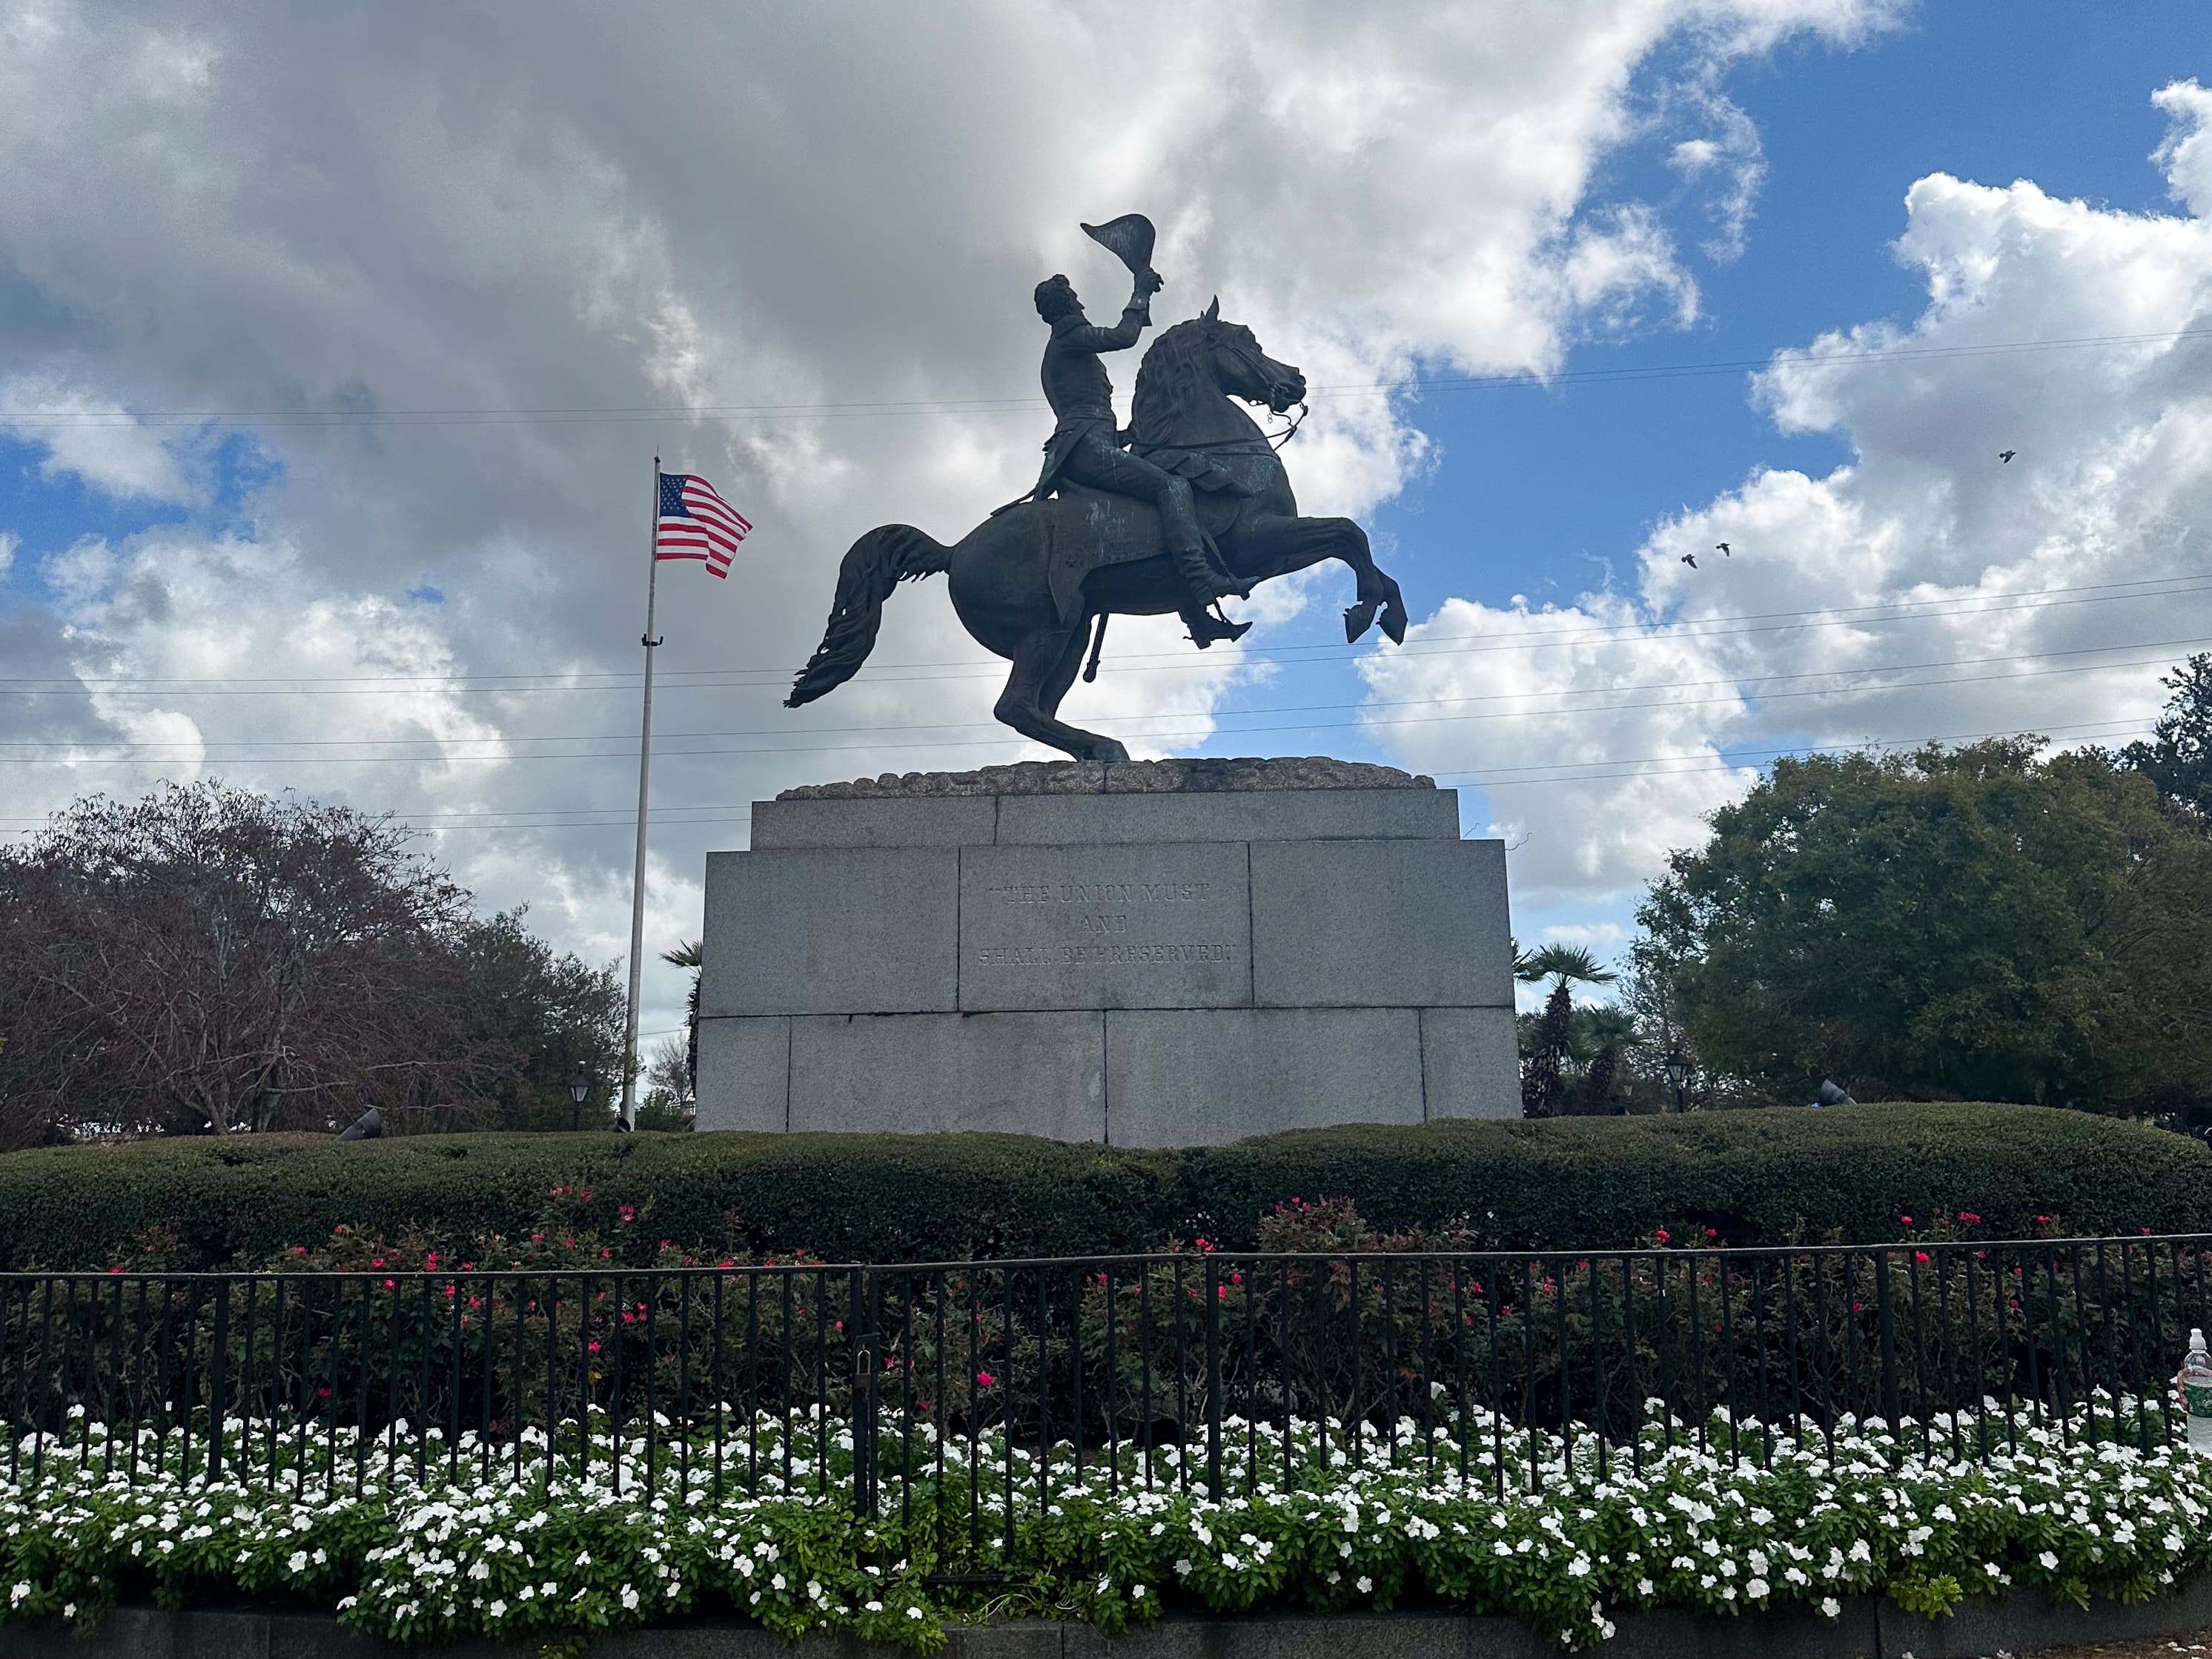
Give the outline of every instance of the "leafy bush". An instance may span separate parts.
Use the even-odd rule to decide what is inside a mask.
[[[1120,1631],[1176,1610],[1221,1613],[1300,1607],[1327,1613],[1408,1606],[1516,1615],[1559,1647],[1589,1647],[1613,1635],[1619,1610],[1678,1607],[1727,1614],[1802,1604],[1836,1619],[1843,1595],[1879,1592],[1926,1617],[2016,1587],[2061,1601],[2141,1601],[2212,1565],[2212,1462],[2179,1445],[2132,1446],[2123,1401],[2119,1438],[2100,1443],[2033,1423],[1989,1462],[1923,1458],[1875,1421],[1747,1442],[1740,1464],[1718,1449],[1646,1437],[1640,1464],[1599,1468],[1593,1439],[1494,1434],[1480,1413],[1419,1439],[1312,1436],[1249,1451],[1242,1423],[1227,1423],[1224,1501],[1180,1479],[1174,1448],[1156,1485],[1127,1447],[1111,1472],[1096,1454],[1079,1468],[1064,1442],[1042,1470],[1031,1452],[994,1440],[974,1468],[913,1447],[914,1492],[871,1524],[847,1504],[852,1434],[766,1419],[760,1432],[790,1436],[750,1496],[702,1457],[647,1467],[637,1447],[535,1443],[521,1474],[472,1436],[324,1449],[282,1425],[233,1424],[252,1479],[210,1481],[189,1467],[182,1432],[117,1448],[94,1424],[52,1449],[38,1474],[0,1485],[0,1620],[85,1626],[120,1599],[178,1607],[251,1601],[334,1609],[354,1629],[405,1642],[553,1640],[705,1613],[738,1613],[787,1637],[839,1631],[921,1653],[945,1646],[945,1621],[1042,1613]],[[137,1485],[105,1476],[127,1462]]]
[[[2212,1149],[2147,1126],[2048,1108],[1942,1103],[1693,1114],[1684,1116],[1342,1127],[1279,1134],[1214,1148],[1131,1150],[997,1135],[450,1135],[340,1144],[324,1137],[256,1136],[36,1149],[0,1157],[0,1266],[98,1267],[144,1257],[147,1239],[160,1238],[166,1267],[260,1261],[347,1224],[365,1235],[459,1249],[495,1233],[519,1239],[554,1215],[572,1231],[672,1241],[685,1250],[884,1261],[1124,1252],[1200,1234],[1234,1249],[1256,1243],[1261,1218],[1291,1198],[1349,1197],[1384,1232],[1455,1227],[1455,1242],[1505,1249],[1630,1247],[1660,1226],[1740,1245],[1833,1234],[1853,1243],[1899,1238],[1903,1214],[1978,1213],[1983,1237],[2033,1237],[2045,1216],[2081,1233],[2212,1231]]]

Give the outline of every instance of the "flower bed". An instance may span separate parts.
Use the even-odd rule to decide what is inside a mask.
[[[1925,1615],[2019,1583],[2072,1602],[2142,1599],[2212,1565],[2212,1460],[2162,1444],[2139,1450],[2131,1403],[2106,1401],[2091,1443],[2021,1423],[2014,1452],[1999,1418],[1980,1461],[1919,1455],[1919,1433],[1847,1422],[1832,1440],[1720,1418],[1704,1426],[1708,1450],[1646,1436],[1640,1473],[1614,1451],[1601,1474],[1595,1444],[1508,1431],[1477,1415],[1458,1439],[1401,1421],[1393,1442],[1267,1429],[1225,1428],[1224,1498],[1212,1502],[1170,1449],[1155,1452],[1155,1485],[1145,1486],[1134,1453],[1113,1469],[1059,1452],[1049,1470],[992,1442],[971,1473],[886,1425],[881,1462],[913,1471],[874,1523],[855,1517],[848,1498],[851,1437],[762,1424],[763,1448],[754,1495],[714,1494],[713,1465],[659,1445],[650,1482],[641,1442],[526,1439],[520,1479],[509,1449],[427,1437],[287,1443],[284,1431],[232,1422],[226,1440],[259,1458],[249,1484],[185,1474],[181,1435],[112,1443],[93,1425],[0,1487],[0,1620],[89,1621],[121,1598],[176,1607],[249,1601],[337,1609],[348,1625],[405,1642],[553,1639],[732,1608],[787,1636],[831,1629],[927,1652],[942,1645],[946,1621],[1040,1613],[1121,1630],[1173,1607],[1229,1614],[1272,1606],[1329,1611],[1420,1606],[1519,1615],[1564,1647],[1601,1642],[1618,1609],[1674,1607],[1736,1613],[1796,1601],[1835,1617],[1841,1595],[1875,1589]]]

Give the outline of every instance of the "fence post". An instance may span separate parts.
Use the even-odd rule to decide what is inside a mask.
[[[1205,1258],[1204,1308],[1207,1376],[1207,1479],[1209,1498],[1218,1503],[1224,1494],[1221,1466],[1222,1387],[1219,1322],[1220,1297],[1216,1260],[1210,1252]]]
[[[218,1281],[214,1307],[209,1396],[210,1435],[207,1476],[211,1481],[221,1477],[224,1440],[224,1419],[228,1407],[227,1388],[228,1361],[228,1315],[232,1280],[227,1278]]]
[[[1897,1372],[1895,1336],[1890,1269],[1890,1252],[1886,1249],[1878,1249],[1875,1256],[1875,1284],[1882,1407],[1885,1422],[1893,1436],[1899,1436],[1901,1454],[1900,1407]]]
[[[851,1418],[854,1510],[865,1519],[873,1519],[877,1513],[876,1421],[875,1401],[877,1366],[873,1274],[869,1269],[856,1267],[851,1271],[849,1292],[853,1363]]]

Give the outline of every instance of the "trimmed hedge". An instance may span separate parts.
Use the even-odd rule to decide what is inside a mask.
[[[1899,1103],[1650,1117],[1342,1127],[1258,1138],[1224,1147],[1138,1151],[1001,1135],[471,1134],[343,1144],[321,1137],[198,1139],[33,1150],[0,1157],[0,1266],[105,1267],[155,1227],[174,1227],[179,1267],[257,1261],[328,1236],[335,1222],[387,1237],[416,1228],[456,1245],[489,1232],[523,1236],[555,1209],[554,1187],[589,1187],[588,1200],[560,1200],[561,1225],[615,1233],[617,1206],[638,1208],[637,1233],[694,1248],[874,1261],[1128,1252],[1200,1234],[1233,1248],[1251,1243],[1258,1218],[1290,1198],[1348,1197],[1385,1232],[1466,1220],[1483,1243],[1503,1248],[1613,1248],[1636,1243],[1662,1224],[1683,1238],[1710,1226],[1727,1243],[1757,1243],[1834,1232],[1858,1243],[1899,1237],[1904,1214],[1920,1225],[1968,1210],[1982,1237],[2030,1237],[2043,1215],[2076,1232],[2212,1231],[2212,1150],[2192,1139],[2142,1125],[2062,1109],[2002,1105]]]

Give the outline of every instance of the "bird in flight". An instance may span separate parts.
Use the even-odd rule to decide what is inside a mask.
[[[1715,544],[1716,550],[1723,552],[1725,556],[1732,556],[1730,550],[1730,544],[1724,541]]]
[[[1697,562],[1693,555],[1686,553],[1682,555],[1680,562],[1693,568],[1697,568]]]
[[[2008,463],[2015,455],[2017,452],[2012,449],[2008,449],[2000,453],[1999,458],[2002,463]]]

